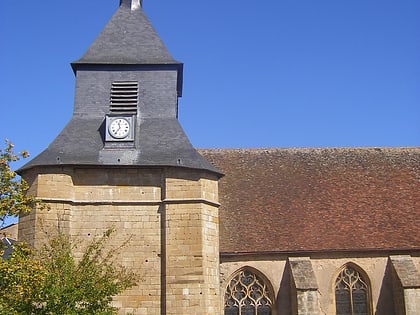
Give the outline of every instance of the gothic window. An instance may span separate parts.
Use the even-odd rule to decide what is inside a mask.
[[[336,311],[336,315],[370,315],[370,288],[367,279],[354,267],[350,265],[346,265],[339,274],[335,282],[335,293]]]
[[[224,315],[274,315],[272,308],[273,306],[273,296],[271,286],[269,287],[268,283],[262,277],[258,275],[249,268],[244,268],[235,274],[227,286],[225,294],[224,311]]]

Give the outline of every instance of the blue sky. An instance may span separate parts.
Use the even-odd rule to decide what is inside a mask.
[[[419,146],[420,138],[420,0],[269,0],[265,1],[229,0],[198,1],[194,0],[144,0],[144,9],[174,58],[184,63],[184,92],[180,102],[180,121],[194,146],[202,148],[229,147],[334,147],[376,146]],[[24,1],[0,1],[0,67],[1,110],[0,139],[9,138],[19,149],[27,149],[33,157],[47,147],[71,117],[75,79],[69,63],[81,57],[117,8],[119,0]]]

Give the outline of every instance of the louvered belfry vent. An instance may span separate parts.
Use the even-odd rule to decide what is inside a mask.
[[[120,113],[124,113],[137,114],[138,96],[139,85],[137,81],[114,81],[111,88],[110,107],[111,112]]]

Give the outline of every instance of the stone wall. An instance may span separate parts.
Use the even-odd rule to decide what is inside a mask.
[[[121,314],[214,314],[219,308],[219,274],[217,177],[202,172],[185,169],[138,169],[70,168],[65,167],[49,170],[49,174],[24,174],[31,185],[31,193],[44,200],[51,208],[47,211],[36,210],[30,214],[20,218],[19,229],[19,239],[29,240],[33,245],[38,246],[46,240],[47,235],[60,231],[68,234],[83,247],[89,240],[100,235],[109,228],[115,228],[116,232],[110,243],[110,248],[117,248],[122,244],[127,243],[121,251],[119,263],[139,274],[140,278],[138,285],[115,298],[114,304],[121,308]]]
[[[222,313],[223,307],[223,294],[232,276],[237,270],[249,266],[258,271],[267,278],[273,288],[276,299],[276,315],[305,314],[311,314],[313,306],[319,303],[319,314],[335,314],[335,303],[334,284],[339,272],[344,265],[350,263],[358,266],[367,276],[370,283],[371,314],[380,315],[387,315],[400,314],[395,311],[399,307],[394,302],[393,285],[392,275],[389,269],[389,254],[367,253],[349,253],[345,254],[333,253],[314,254],[309,258],[290,258],[294,261],[303,261],[310,259],[315,282],[305,287],[306,276],[297,278],[300,271],[298,267],[293,268],[288,265],[288,257],[284,255],[257,256],[253,255],[229,256],[222,256],[221,263],[221,279]],[[401,291],[401,302],[406,305],[407,309],[415,309],[414,313],[406,314],[416,314],[420,302],[418,289],[411,288]],[[416,256],[410,256],[415,266],[419,264],[420,258]],[[305,268],[303,274],[312,274]]]
[[[30,192],[47,202],[50,207],[49,211],[37,210],[20,218],[19,229],[19,239],[26,239],[38,247],[51,234],[60,230],[68,234],[82,245],[112,226],[117,230],[110,247],[117,247],[127,241],[127,245],[122,250],[120,262],[140,275],[141,279],[138,285],[115,298],[115,305],[121,307],[121,314],[183,314],[206,315],[223,314],[224,292],[233,274],[244,267],[251,267],[268,280],[275,307],[272,315],[309,314],[335,314],[334,283],[341,268],[348,263],[358,266],[368,278],[372,315],[417,314],[420,306],[418,286],[404,280],[404,267],[408,264],[397,264],[402,260],[410,260],[408,278],[417,277],[420,260],[419,254],[400,258],[393,256],[394,264],[390,264],[390,253],[383,252],[312,253],[306,257],[285,254],[223,255],[219,265],[218,198],[217,178],[209,173],[179,168],[162,168],[148,169],[134,168],[120,169],[55,167],[44,173],[38,170],[25,173],[25,178],[30,184]]]
[[[18,224],[12,224],[0,229],[0,239],[4,237],[6,237],[12,239],[17,240],[18,236]]]
[[[392,267],[394,301],[396,308],[396,315],[415,315],[420,313],[420,272],[416,267],[415,260],[409,255],[394,255],[390,257],[389,265]]]
[[[296,295],[292,304],[292,312],[299,315],[315,315],[319,314],[318,286],[311,261],[309,257],[290,257],[288,261],[290,268],[291,281],[293,294],[292,296]]]

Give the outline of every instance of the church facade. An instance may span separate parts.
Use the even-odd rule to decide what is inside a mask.
[[[61,230],[79,242],[99,236],[111,226],[117,230],[111,246],[118,246],[130,239],[120,256],[120,263],[140,275],[139,284],[113,300],[122,314],[167,314],[284,315],[288,314],[385,315],[420,314],[420,148],[306,149],[229,149],[195,150],[178,121],[178,98],[182,96],[183,64],[172,57],[144,13],[139,0],[121,0],[117,11],[83,56],[71,65],[77,79],[73,117],[48,148],[18,171],[29,183],[31,193],[49,204],[50,211],[35,210],[19,219],[19,240],[26,240],[36,247],[43,243],[46,234]]]

